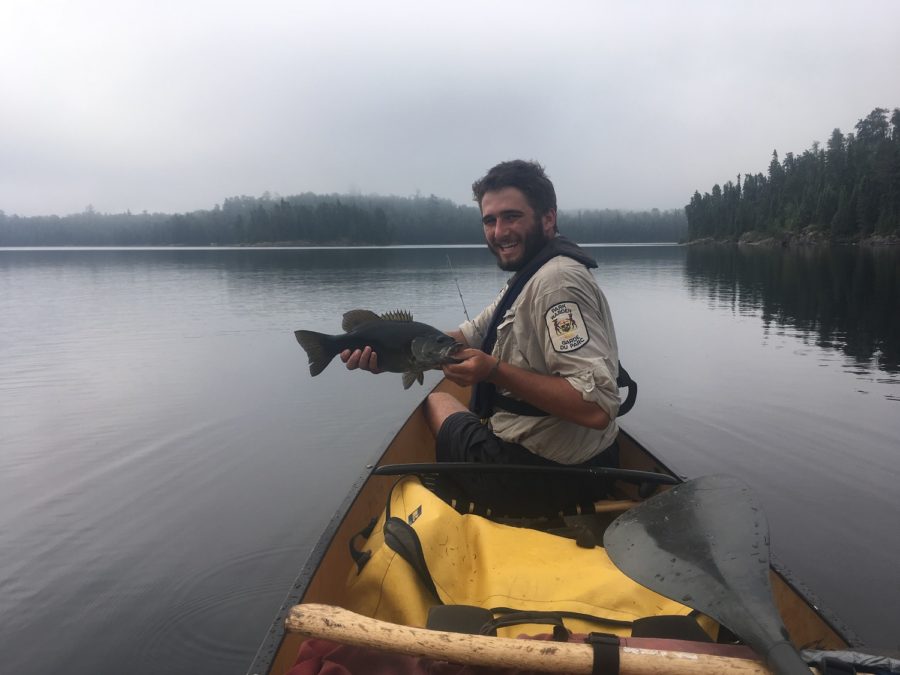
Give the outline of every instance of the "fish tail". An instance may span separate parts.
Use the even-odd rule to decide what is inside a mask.
[[[303,330],[295,330],[295,336],[298,342],[308,355],[310,372],[312,376],[316,376],[324,370],[338,352],[331,336],[311,331]]]

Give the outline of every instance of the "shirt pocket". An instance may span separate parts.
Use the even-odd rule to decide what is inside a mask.
[[[513,332],[517,312],[513,309],[508,309],[498,325],[497,330],[497,335],[495,353],[501,356],[508,354],[509,345]]]

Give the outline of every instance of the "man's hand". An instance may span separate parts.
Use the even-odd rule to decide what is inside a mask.
[[[454,358],[463,360],[459,363],[446,364],[442,367],[445,377],[458,385],[465,386],[473,385],[486,379],[492,375],[497,364],[497,358],[478,349],[466,348],[453,354]]]
[[[371,347],[367,346],[361,350],[345,350],[340,353],[341,360],[345,363],[348,370],[361,369],[376,374],[383,372],[378,369],[377,360],[377,354],[373,351]]]

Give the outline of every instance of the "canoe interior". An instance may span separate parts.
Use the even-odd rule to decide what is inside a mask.
[[[265,641],[259,651],[249,673],[280,675],[292,668],[304,637],[283,631],[284,620],[291,606],[300,603],[320,603],[345,607],[345,582],[353,565],[348,550],[348,540],[374,517],[381,513],[391,488],[398,479],[393,476],[373,476],[369,467],[359,479],[342,507],[334,517],[307,561],[296,583],[275,620]],[[776,603],[793,641],[798,648],[841,649],[853,646],[853,640],[845,639],[834,626],[837,622],[826,620],[788,579],[786,575],[773,569],[770,574]],[[374,466],[434,461],[434,442],[419,406],[401,427]],[[627,432],[622,431],[619,438],[621,468],[677,475]],[[641,499],[636,486],[621,482],[616,484],[616,499]],[[463,402],[469,392],[444,379],[434,390],[452,393]]]

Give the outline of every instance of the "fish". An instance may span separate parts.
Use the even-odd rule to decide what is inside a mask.
[[[308,355],[310,375],[316,376],[322,372],[337,354],[346,349],[355,350],[370,346],[377,355],[377,362],[379,370],[402,373],[403,388],[408,389],[416,381],[423,385],[423,375],[426,370],[439,369],[442,364],[460,362],[451,355],[464,346],[449,335],[427,324],[414,321],[411,313],[405,310],[396,310],[379,315],[368,309],[355,309],[344,313],[342,320],[342,328],[346,333],[339,335],[331,335],[308,330],[296,330],[294,334],[298,342]]]

